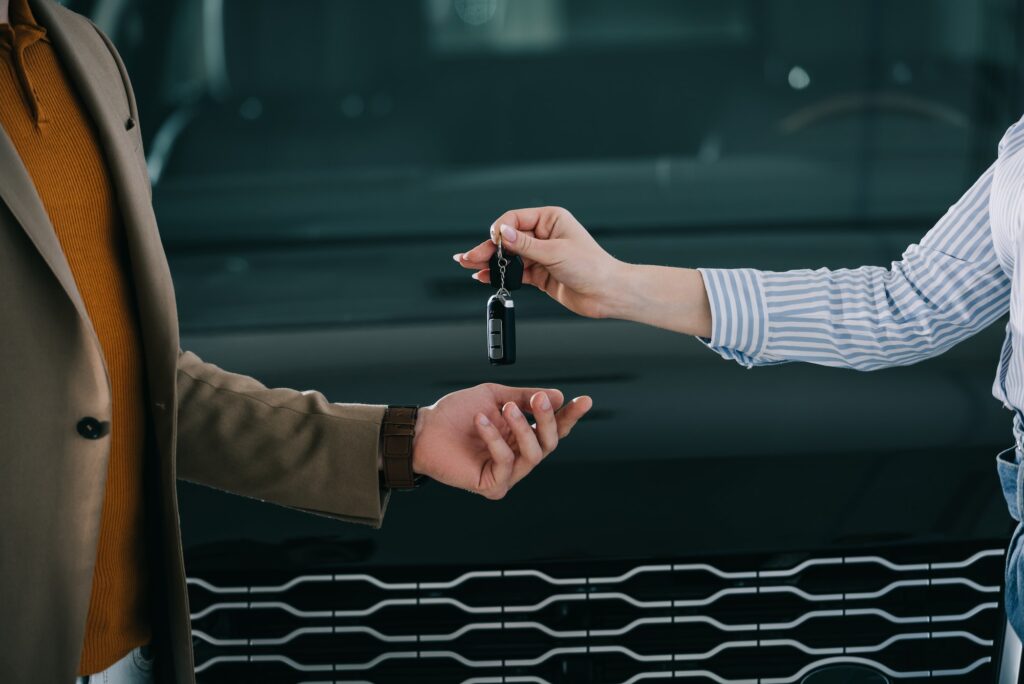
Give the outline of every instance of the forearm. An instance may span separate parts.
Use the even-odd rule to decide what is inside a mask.
[[[991,258],[974,264],[930,247],[913,245],[891,269],[864,267],[857,269],[775,272],[746,269],[691,269],[626,265],[618,269],[606,298],[606,315],[705,338],[710,347],[726,358],[750,366],[796,361],[867,370],[914,363],[940,353],[996,320],[1006,309],[1010,284]]]
[[[646,265],[621,264],[614,280],[615,286],[608,296],[607,309],[608,317],[632,321],[681,333],[710,338],[712,330],[712,316],[708,296],[702,276],[698,271],[693,269]]]
[[[330,403],[320,393],[267,388],[254,379],[225,371],[186,352],[179,357],[178,382],[178,476],[183,479],[281,505],[378,526],[386,503],[386,493],[379,490],[378,444],[384,406]]]

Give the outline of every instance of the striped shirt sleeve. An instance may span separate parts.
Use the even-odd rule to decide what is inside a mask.
[[[999,265],[991,235],[988,206],[993,174],[991,167],[918,243],[910,246],[890,268],[867,266],[855,269],[824,269],[775,272],[746,269],[701,269],[712,312],[712,336],[703,342],[722,356],[748,367],[793,361],[867,370],[915,363],[943,352],[994,322],[1009,309],[1010,280]]]

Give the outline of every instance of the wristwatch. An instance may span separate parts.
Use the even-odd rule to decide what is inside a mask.
[[[380,446],[382,457],[382,483],[386,488],[400,490],[413,489],[420,485],[425,478],[413,472],[413,443],[418,407],[414,406],[387,406],[380,430]]]

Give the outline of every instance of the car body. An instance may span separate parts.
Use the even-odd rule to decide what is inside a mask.
[[[751,370],[725,362],[694,339],[631,324],[575,318],[537,291],[516,291],[519,361],[506,368],[487,364],[482,319],[489,291],[452,263],[451,255],[487,238],[489,223],[508,207],[556,204],[570,208],[613,255],[630,262],[773,269],[886,265],[922,236],[994,158],[998,136],[1023,113],[1024,4],[1017,0],[818,3],[810,1],[435,0],[419,2],[180,0],[156,3],[78,2],[113,37],[129,66],[139,101],[157,212],[178,295],[183,348],[269,384],[318,389],[335,401],[420,405],[477,382],[556,387],[595,398],[593,413],[541,468],[498,504],[435,485],[394,495],[382,530],[350,526],[183,483],[180,491],[199,681],[550,682],[719,681],[878,681],[938,677],[951,681],[995,681],[1003,651],[1002,557],[1012,525],[995,474],[995,454],[1010,444],[1010,415],[990,396],[1003,322],[924,364],[867,373],[798,364]]]

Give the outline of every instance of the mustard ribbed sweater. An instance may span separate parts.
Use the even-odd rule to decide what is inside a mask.
[[[0,123],[12,141],[30,175],[58,237],[102,348],[111,381],[113,408],[110,438],[110,458],[93,584],[79,671],[83,675],[101,671],[150,638],[146,557],[143,533],[143,462],[146,424],[143,355],[124,232],[110,176],[93,124],[65,74],[44,28],[37,26],[26,0],[11,0],[10,25],[0,25]]]

